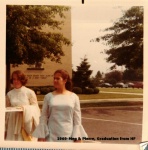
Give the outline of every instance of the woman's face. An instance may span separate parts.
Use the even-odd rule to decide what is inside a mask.
[[[63,79],[60,73],[56,73],[54,76],[54,87],[58,89],[64,88],[65,86],[66,80]]]
[[[19,80],[16,74],[13,74],[12,78],[13,82],[13,84],[14,88],[18,88],[17,89],[21,87],[22,85],[21,81]]]

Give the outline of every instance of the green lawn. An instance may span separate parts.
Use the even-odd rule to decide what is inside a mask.
[[[97,94],[92,94],[88,95],[84,94],[86,95],[82,94],[78,94],[78,95],[80,99],[80,100],[95,99],[110,99],[125,98],[141,98],[144,96],[140,95],[135,95],[127,94],[123,94],[119,93],[121,94],[115,93],[101,93]],[[119,92],[134,93],[141,93],[144,91],[141,89],[133,89],[127,88],[129,89],[125,89],[115,88],[117,89],[113,88],[100,88],[99,87],[100,91],[113,92]],[[44,95],[37,95],[38,101],[43,101],[44,97]]]
[[[81,94],[78,95],[80,99],[80,100],[95,99],[110,99],[125,98],[140,98],[144,97],[141,95],[137,95],[123,94],[109,93],[108,93],[100,93],[98,94],[85,95]]]
[[[143,89],[133,88],[105,88],[99,87],[100,92],[101,91],[110,92],[120,92],[133,93],[143,93]]]

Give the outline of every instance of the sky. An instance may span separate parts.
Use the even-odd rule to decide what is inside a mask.
[[[100,36],[105,34],[105,32],[103,32],[104,29],[113,25],[113,22],[120,18],[123,14],[122,10],[126,10],[130,8],[132,6],[107,6],[107,5],[103,7],[99,5],[78,5],[76,6],[72,6],[72,10],[71,8],[72,14],[72,45],[73,43],[72,50],[72,61],[73,69],[76,70],[76,66],[79,66],[83,58],[86,56],[90,65],[91,65],[90,69],[93,70],[92,76],[95,76],[98,70],[104,73],[111,71],[110,70],[109,68],[114,64],[108,63],[107,63],[105,59],[108,55],[103,52],[107,47],[101,42],[90,42],[92,38],[93,39]],[[122,70],[122,66],[117,69]]]

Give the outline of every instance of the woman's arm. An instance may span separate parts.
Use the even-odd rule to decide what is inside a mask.
[[[80,105],[79,98],[80,97],[76,96],[76,100],[74,110],[74,119],[73,123],[74,121],[74,126],[79,125],[81,125],[81,114]],[[78,143],[82,143],[82,140],[76,140],[73,142]]]
[[[74,142],[83,142],[83,137],[88,137],[88,136],[83,127],[81,121],[81,114],[80,103],[79,98],[76,94],[75,97],[75,104],[74,108],[73,121],[73,127],[74,125],[73,130],[72,137],[76,138],[77,140]]]
[[[34,91],[30,89],[29,88],[30,92],[29,95],[29,100],[31,105],[38,105],[37,97]]]
[[[76,94],[75,102],[74,111],[74,116],[73,119],[74,117],[73,123],[74,121],[74,126],[77,125],[81,125],[81,116],[80,103],[79,98]]]

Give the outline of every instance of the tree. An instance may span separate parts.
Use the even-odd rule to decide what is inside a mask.
[[[116,84],[118,82],[122,80],[122,73],[120,71],[114,70],[116,71],[112,71],[110,72],[105,74],[105,82],[108,82],[112,84]]]
[[[72,77],[74,85],[75,86],[77,86],[82,88],[83,90],[84,88],[89,86],[91,82],[90,81],[90,75],[92,74],[92,70],[89,70],[90,66],[88,62],[88,58],[87,60],[86,55],[82,60],[81,58],[82,62],[81,61],[80,66],[77,66],[77,70],[75,71],[73,71],[73,79]]]
[[[44,58],[48,58],[54,61],[59,63],[61,59],[61,56],[64,56],[64,53],[62,49],[63,44],[65,45],[69,45],[70,41],[66,38],[59,32],[59,33],[52,30],[58,29],[57,31],[61,29],[61,26],[63,23],[62,17],[64,19],[65,17],[64,12],[69,10],[70,8],[69,7],[61,6],[48,6],[26,5],[7,5],[6,24],[6,63],[7,71],[6,69],[7,75],[7,87],[9,87],[10,71],[10,64],[14,64],[14,66],[16,66],[20,64],[34,64],[39,62],[43,62]],[[42,29],[46,25],[52,29],[51,32],[46,32]],[[57,20],[56,20],[55,16],[56,17],[57,16],[61,19]]]
[[[100,71],[98,71],[96,75],[94,75],[96,76],[91,78],[91,82],[95,87],[99,85],[100,83],[100,81],[102,77],[102,75]]]
[[[100,71],[98,71],[95,77],[96,78],[101,79],[102,77],[102,75]]]
[[[106,41],[106,44],[110,46],[110,48],[104,52],[110,56],[108,56],[107,61],[115,64],[116,65],[120,66],[124,65],[125,67],[130,69],[130,68],[134,69],[143,68],[143,7],[141,6],[135,6],[133,7],[132,7],[128,10],[124,12],[123,16],[117,21],[112,25],[114,26],[105,29],[105,31],[109,31],[110,32],[101,37],[102,40]]]
[[[123,80],[128,81],[143,81],[143,70],[139,69],[133,70],[135,69],[126,69],[123,73]]]

